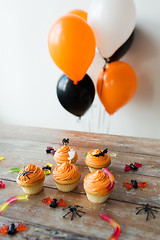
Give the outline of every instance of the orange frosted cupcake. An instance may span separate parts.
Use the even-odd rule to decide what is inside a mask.
[[[17,177],[17,184],[21,186],[23,190],[26,194],[36,194],[42,191],[43,189],[43,185],[45,177],[44,171],[43,170],[40,166],[36,165],[29,164],[26,168],[25,166],[24,169],[20,171]]]
[[[73,164],[67,162],[60,165],[59,165],[54,169],[53,174],[53,178],[55,182],[58,189],[63,192],[69,192],[76,188],[77,185],[79,180],[80,180],[81,175],[79,171],[77,166]]]
[[[110,155],[106,152],[108,152],[106,148],[104,151],[98,149],[94,149],[88,152],[86,157],[85,162],[88,167],[91,173],[92,172],[98,170],[102,170],[100,169],[105,168],[107,167],[111,164],[111,160]]]
[[[76,151],[71,147],[66,145],[64,145],[58,149],[55,153],[54,156],[54,160],[55,160],[57,164],[62,164],[66,162],[74,163],[75,164],[78,159],[78,155]]]
[[[84,187],[88,200],[94,203],[104,203],[108,198],[110,194],[113,190],[114,184],[115,182],[114,177],[110,171],[104,168],[103,170],[98,170],[90,173],[85,176],[84,181]]]

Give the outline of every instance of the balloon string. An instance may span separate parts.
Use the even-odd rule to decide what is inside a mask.
[[[101,123],[101,102],[99,100],[99,112],[98,125],[98,130],[100,133],[101,127],[100,129]]]
[[[102,119],[102,132],[103,130],[105,125],[106,113],[105,108],[103,108]]]
[[[109,134],[111,123],[111,116],[110,114],[108,119],[110,119],[108,121],[107,134]]]

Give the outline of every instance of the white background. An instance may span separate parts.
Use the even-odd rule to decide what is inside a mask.
[[[138,78],[138,87],[137,92],[133,100],[128,104],[117,112],[110,118],[104,110],[97,97],[91,109],[80,121],[61,106],[57,98],[56,91],[57,82],[62,74],[51,59],[48,50],[47,42],[49,29],[57,19],[73,9],[81,9],[88,11],[92,0],[6,0],[0,0],[0,123],[4,123],[20,125],[36,126],[53,128],[77,130],[100,132],[105,133],[109,131],[110,134],[134,136],[160,138],[160,57],[160,13],[159,15],[160,4],[160,0],[135,0],[137,11],[137,19],[135,39],[128,53],[121,59],[131,65],[134,69]]]

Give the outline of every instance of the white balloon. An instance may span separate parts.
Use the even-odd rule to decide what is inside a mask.
[[[96,39],[97,46],[101,54],[104,58],[108,58],[112,56],[117,49],[127,40],[133,31],[135,27],[136,21],[136,10],[135,5],[133,0],[94,0],[89,10],[88,14],[87,21],[93,30],[95,35]]]
[[[87,72],[88,76],[89,75],[93,82],[95,86],[95,88],[96,88],[98,77],[100,72],[103,68],[104,64],[105,66],[105,61],[101,55],[97,52],[96,51],[94,59],[92,63]]]

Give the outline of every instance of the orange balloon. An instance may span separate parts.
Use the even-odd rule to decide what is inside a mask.
[[[70,79],[74,81],[75,85],[79,81],[83,79],[87,71],[93,60],[95,55],[95,51],[96,43],[94,34],[91,28],[87,23],[87,22],[80,17],[73,14],[68,14],[57,20],[53,25],[50,30],[48,40],[48,45],[50,54],[53,60],[56,64]]]
[[[132,67],[128,64],[123,62],[120,62],[116,61],[118,62],[113,62],[107,65],[105,72],[103,69],[99,75],[97,83],[97,89],[98,95],[105,109],[110,115],[114,113],[120,108],[129,102],[133,97],[136,91],[137,85],[137,80],[136,75]]]
[[[87,12],[84,11],[79,9],[76,9],[69,12],[69,13],[77,15],[81,17],[85,20],[87,21],[87,14],[88,16]]]

